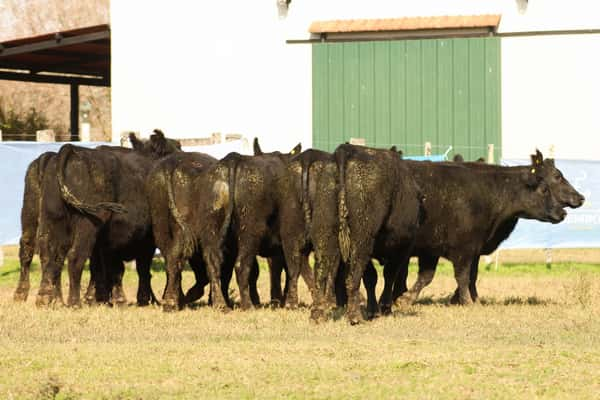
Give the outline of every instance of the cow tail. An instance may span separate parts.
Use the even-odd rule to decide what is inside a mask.
[[[227,167],[227,173],[228,199],[226,207],[224,219],[220,229],[219,236],[220,245],[222,245],[226,239],[227,233],[231,224],[235,200],[235,191],[237,168],[240,157],[238,153],[230,153],[224,160]]]
[[[65,144],[58,153],[58,167],[57,176],[62,199],[68,204],[82,213],[91,215],[95,215],[102,210],[119,213],[126,213],[125,207],[118,203],[112,202],[101,202],[94,204],[86,204],[74,194],[71,191],[65,182],[65,171],[68,159],[75,151],[73,146],[69,144]]]
[[[336,151],[336,159],[339,171],[338,209],[339,227],[338,240],[340,248],[340,253],[343,261],[347,263],[350,258],[350,252],[351,236],[350,227],[348,221],[349,212],[347,207],[345,175],[346,171],[346,153],[343,148],[340,152],[340,150]]]
[[[312,211],[310,206],[309,195],[309,176],[310,162],[307,160],[302,160],[301,188],[302,188],[301,200],[305,223],[305,232],[307,236],[310,231],[312,222]]]
[[[194,253],[196,249],[196,244],[197,242],[193,232],[186,223],[176,205],[173,188],[173,172],[169,174],[165,172],[165,182],[168,200],[169,211],[176,223],[180,228],[183,240],[183,258],[190,258]]]

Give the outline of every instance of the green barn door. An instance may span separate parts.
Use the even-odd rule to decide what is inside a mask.
[[[494,144],[496,161],[501,157],[500,96],[500,38],[470,38],[465,39],[411,40],[333,43],[313,44],[313,147],[330,151],[351,138],[364,138],[368,146],[383,147],[397,145],[408,155],[422,155],[425,142],[432,142],[432,154],[443,153],[450,145],[468,161],[487,155],[487,144]]]

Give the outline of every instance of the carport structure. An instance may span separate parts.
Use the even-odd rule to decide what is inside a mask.
[[[109,24],[98,25],[70,30],[13,40],[0,42],[0,79],[27,82],[61,84],[70,85],[70,132],[72,141],[79,140],[79,85],[110,87],[110,73],[111,37]]]

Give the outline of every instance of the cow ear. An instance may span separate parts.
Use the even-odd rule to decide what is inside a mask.
[[[397,148],[396,145],[394,145],[389,149],[392,150],[390,151],[397,152]]]
[[[403,152],[402,150],[398,150],[398,154],[400,159],[403,159]]]
[[[262,149],[261,149],[259,144],[258,137],[255,137],[253,143],[253,147],[254,155],[261,155],[263,154]]]
[[[300,153],[302,148],[301,143],[298,143],[290,152],[290,153],[288,154],[293,155]]]
[[[162,130],[158,129],[154,129],[153,131],[153,135],[151,136],[155,136],[157,138],[161,139],[165,139],[165,136]]]
[[[137,137],[134,132],[130,132],[129,135],[129,139],[133,149],[139,151],[143,150],[144,146],[143,142],[137,138]]]
[[[543,156],[541,152],[537,149],[536,150],[536,154],[531,155],[532,165],[535,166],[541,166],[541,165],[543,162]]]

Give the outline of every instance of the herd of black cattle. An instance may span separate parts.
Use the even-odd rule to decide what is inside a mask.
[[[161,304],[166,311],[176,310],[202,297],[209,283],[211,306],[225,310],[232,308],[228,287],[235,269],[242,310],[261,303],[256,288],[258,273],[257,255],[268,258],[271,278],[271,302],[293,308],[298,305],[297,279],[302,276],[310,289],[313,300],[311,318],[317,321],[325,320],[332,306],[347,305],[346,313],[351,324],[362,320],[360,286],[362,279],[367,292],[366,317],[389,313],[394,302],[411,303],[432,280],[440,256],[453,262],[457,288],[451,302],[465,305],[477,300],[476,280],[480,255],[492,253],[511,233],[520,217],[558,224],[566,215],[564,208],[582,206],[584,199],[553,164],[537,150],[529,166],[505,167],[473,162],[427,162],[403,160],[401,152],[343,144],[332,153],[311,149],[301,152],[300,144],[288,153],[263,153],[255,140],[253,157],[230,153],[220,161],[206,154],[181,151],[180,145],[157,129],[146,142],[130,134],[131,148],[104,146],[91,149],[65,144],[58,153],[46,152],[30,164],[25,179],[20,247],[21,274],[14,300],[25,301],[29,291],[29,268],[35,251],[40,253],[42,276],[36,303],[40,307],[62,302],[61,274],[65,257],[68,263],[69,285],[68,306],[80,306],[81,277],[85,262],[89,259],[91,276],[84,298],[88,303],[126,303],[122,285],[124,261],[135,260],[138,278],[137,304],[159,303],[152,291],[150,266],[157,247],[165,260],[167,280]],[[184,294],[180,278],[186,261],[194,272],[196,284]],[[418,257],[418,279],[409,290],[406,284],[409,257]],[[371,261],[374,257],[382,264],[385,283],[380,299],[376,301],[377,274]],[[316,264],[310,269],[308,257],[312,251]],[[282,294],[281,275],[284,269],[286,278]]]

